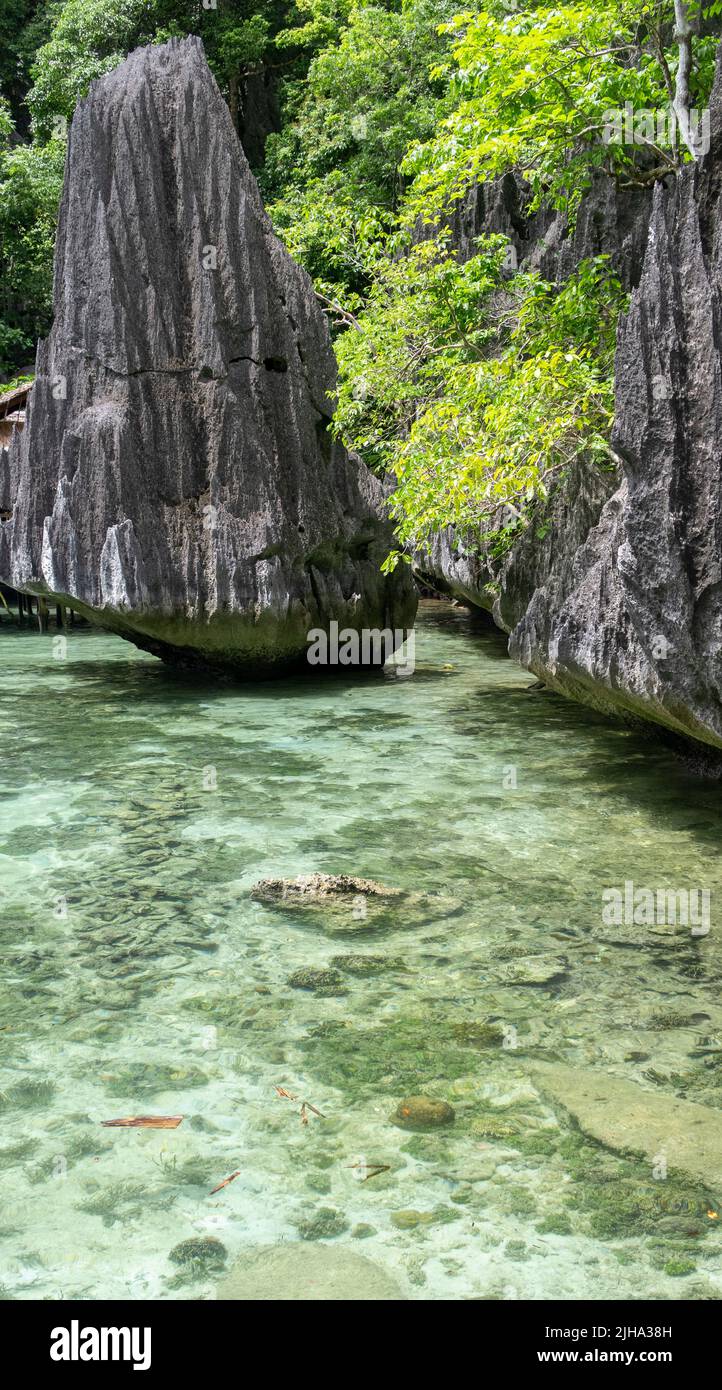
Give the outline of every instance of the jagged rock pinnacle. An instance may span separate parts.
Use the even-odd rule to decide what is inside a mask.
[[[136,50],[121,66],[94,83],[72,119],[56,252],[54,324],[40,347],[27,423],[4,466],[14,491],[12,516],[0,529],[0,578],[19,589],[51,595],[168,660],[232,668],[244,675],[265,675],[303,662],[309,628],[329,626],[406,629],[413,620],[415,601],[406,565],[387,578],[378,569],[393,541],[378,481],[330,437],[335,365],[326,325],[308,278],[274,236],[256,185],[197,37]]]

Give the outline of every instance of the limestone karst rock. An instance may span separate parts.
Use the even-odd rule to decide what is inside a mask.
[[[0,578],[21,590],[49,594],[167,660],[233,668],[241,674],[262,675],[303,663],[310,628],[405,629],[413,622],[416,600],[406,565],[387,578],[378,568],[393,543],[379,482],[330,437],[336,367],[325,322],[308,277],[278,242],[198,38],[140,49],[91,87],[72,122],[56,252],[54,324],[40,347],[26,428],[5,459],[2,492],[11,492],[12,515],[0,529]]]
[[[702,770],[720,773],[722,739],[722,225],[722,49],[711,105],[711,146],[703,160],[656,190],[645,235],[639,219],[647,219],[644,200],[636,196],[628,206],[615,201],[605,223],[605,249],[615,256],[625,284],[634,284],[629,313],[620,323],[615,378],[616,409],[613,445],[621,461],[618,474],[601,472],[586,459],[571,467],[551,500],[543,528],[531,527],[499,565],[490,565],[483,553],[458,553],[451,531],[439,533],[417,564],[425,579],[490,612],[510,636],[509,653],[557,691],[668,737]],[[548,264],[553,248],[548,237],[528,253],[528,263]],[[586,212],[577,227],[578,252],[589,255],[587,231],[595,219]]]
[[[550,605],[544,588],[536,592],[510,642],[510,652],[555,687],[605,711],[639,717],[719,750],[722,746],[722,290],[722,55],[711,103],[711,148],[700,164],[687,166],[669,189],[657,186],[642,276],[619,330],[615,379],[616,405],[613,444],[621,458],[621,482],[570,565],[562,603]]]

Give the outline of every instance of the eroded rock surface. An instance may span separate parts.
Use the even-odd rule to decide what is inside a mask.
[[[251,890],[251,897],[269,908],[298,917],[305,916],[330,934],[347,935],[388,932],[399,928],[409,929],[418,927],[428,922],[450,918],[460,910],[460,901],[441,895],[431,895],[389,887],[371,880],[347,875],[333,875],[315,873],[290,879],[267,879],[258,881]]]
[[[300,900],[307,902],[343,898],[352,900],[357,896],[383,898],[401,897],[401,890],[387,887],[372,880],[346,875],[333,875],[314,873],[307,875],[300,875],[293,879],[268,879],[257,881],[252,890],[252,895],[255,899],[272,903],[283,901],[294,903]]]
[[[613,443],[622,460],[622,482],[575,557],[565,600],[552,611],[536,594],[511,640],[511,653],[557,687],[601,708],[653,720],[676,733],[722,749],[722,270],[722,70],[720,66],[712,104],[713,145],[700,166],[686,168],[670,189],[657,187],[642,278],[619,332],[616,371],[616,411]]]
[[[626,206],[617,198],[582,215],[572,244],[554,261],[555,233],[550,225],[527,258],[560,280],[573,266],[577,254],[593,254],[594,227],[602,226],[624,283],[634,285],[630,310],[620,325],[616,369],[616,414],[613,445],[620,458],[619,477],[584,461],[570,469],[554,496],[543,528],[531,527],[501,564],[489,564],[482,554],[457,552],[452,532],[440,534],[418,568],[453,595],[488,610],[510,636],[510,654],[558,691],[625,720],[641,721],[690,750],[701,771],[722,769],[722,335],[722,56],[711,101],[711,149],[700,165],[689,166],[667,187],[657,184],[648,232],[640,234],[647,210],[641,196]]]
[[[309,630],[337,620],[341,627],[403,630],[413,622],[415,599],[408,574],[385,577],[378,567],[393,543],[378,482],[329,437],[336,369],[327,330],[309,279],[277,241],[198,38],[136,50],[121,66],[94,83],[72,122],[56,252],[54,325],[39,354],[26,427],[3,464],[13,513],[0,535],[0,577],[18,589],[52,595],[168,660],[233,668],[242,674],[263,675],[304,662]]]

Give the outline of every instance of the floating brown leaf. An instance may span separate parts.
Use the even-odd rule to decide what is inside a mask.
[[[101,1122],[103,1127],[133,1127],[144,1128],[175,1129],[181,1124],[184,1117],[180,1115],[174,1116],[136,1116],[120,1118]]]
[[[300,1121],[303,1126],[309,1125],[309,1111],[320,1118],[324,1118],[322,1112],[315,1107],[312,1103],[304,1100],[301,1104],[299,1112]],[[293,1102],[297,1102],[300,1098],[283,1087],[275,1085],[274,1088],[278,1096]]]
[[[215,1187],[211,1191],[209,1195],[213,1195],[229,1185],[241,1175],[241,1170],[237,1170],[223,1180]]]

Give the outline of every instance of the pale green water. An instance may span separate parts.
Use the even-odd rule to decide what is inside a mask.
[[[168,1253],[189,1236],[216,1235],[233,1261],[257,1245],[296,1240],[308,1220],[340,1231],[328,1246],[360,1252],[394,1274],[410,1298],[722,1297],[718,1230],[698,1213],[722,1194],[655,1182],[645,1162],[628,1162],[581,1139],[534,1088],[529,1064],[543,1057],[609,1070],[651,1089],[722,1108],[722,964],[717,917],[722,796],[719,786],[695,782],[663,752],[550,695],[530,693],[530,677],[505,659],[503,639],[478,633],[462,613],[426,604],[413,679],[215,689],[182,680],[120,640],[93,633],[70,634],[66,659],[54,657],[54,636],[0,632],[3,753],[0,822],[3,1010],[0,1019],[0,1279],[8,1296],[23,1298],[212,1298],[218,1274],[202,1269],[179,1274]],[[380,928],[271,911],[248,896],[256,879],[315,871],[352,873],[433,895],[420,914],[403,909]],[[629,879],[638,886],[712,889],[710,936],[603,925],[601,892]],[[388,1122],[400,1098],[422,1091],[453,1103],[457,1122],[436,1135],[411,1135]],[[292,972],[364,952],[383,959],[364,975],[339,965],[347,993],[319,996],[287,986]],[[143,1112],[186,1116],[174,1132],[101,1129],[100,1120]],[[515,1030],[516,1047],[485,1046],[477,1025],[489,1019]],[[503,979],[518,958],[531,957],[547,984],[515,984]],[[297,1104],[277,1098],[277,1084],[312,1102],[324,1114],[302,1127]],[[366,1183],[354,1178],[359,1155],[391,1169]],[[239,1168],[242,1176],[215,1197],[209,1188]],[[656,1027],[659,1013],[682,1015],[674,1027]],[[690,1269],[685,1278],[664,1271],[671,1259]]]

